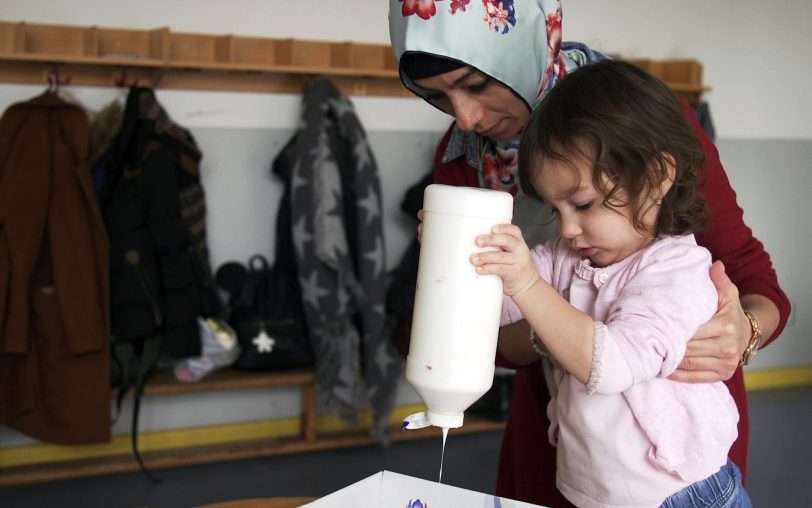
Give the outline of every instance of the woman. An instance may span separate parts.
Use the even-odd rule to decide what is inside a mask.
[[[447,2],[390,0],[390,37],[404,85],[426,101],[453,116],[455,120],[439,144],[435,158],[435,182],[454,185],[497,188],[516,193],[516,156],[519,136],[533,108],[543,93],[567,72],[602,56],[581,45],[561,43],[561,9],[558,0],[481,1],[453,0]],[[683,100],[682,106],[707,155],[700,181],[710,209],[710,224],[697,240],[712,253],[715,263],[710,273],[719,294],[719,309],[713,319],[701,326],[688,346],[686,356],[672,379],[690,382],[725,381],[740,411],[739,435],[729,454],[744,476],[749,422],[740,361],[749,361],[753,350],[772,341],[782,330],[790,313],[789,301],[779,286],[768,254],[746,225],[716,151]],[[518,369],[513,381],[512,402],[500,454],[496,495],[551,506],[569,505],[555,489],[555,450],[540,430],[548,427],[546,410],[549,397],[543,367],[526,339],[526,366]],[[529,336],[528,324],[520,322],[501,329],[500,340],[514,335]]]

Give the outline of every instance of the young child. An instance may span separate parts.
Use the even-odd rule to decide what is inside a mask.
[[[697,172],[703,159],[702,149],[667,86],[630,64],[606,60],[584,66],[561,80],[544,98],[523,132],[519,157],[519,180],[524,192],[553,208],[560,235],[530,251],[516,225],[500,225],[476,239],[478,245],[498,248],[472,256],[477,273],[500,275],[504,285],[503,325],[525,318],[531,326],[530,340],[500,343],[500,354],[517,364],[530,363],[527,355],[548,354],[555,365],[553,398],[548,408],[551,424],[548,437],[557,447],[557,487],[575,506],[628,507],[751,506],[737,468],[726,456],[737,435],[738,411],[724,383],[688,384],[667,380],[685,354],[686,343],[717,308],[717,294],[709,276],[711,253],[696,244],[693,233],[702,227],[706,206],[698,191]]]

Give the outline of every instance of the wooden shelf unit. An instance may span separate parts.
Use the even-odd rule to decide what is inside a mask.
[[[654,60],[648,59],[627,59],[625,60],[640,67],[657,77],[667,84],[671,90],[683,96],[688,104],[694,106],[699,102],[702,94],[712,89],[708,86],[703,84],[703,67],[701,63],[692,59]]]
[[[390,45],[349,42],[333,42],[309,40],[174,32],[165,27],[145,30],[0,21],[0,83],[46,84],[49,76],[57,74],[74,85],[107,87],[139,84],[156,88],[284,93],[299,93],[308,80],[316,76],[328,76],[345,95],[414,97],[400,82]],[[710,88],[702,84],[702,64],[691,59],[671,60],[627,59],[658,77],[693,105]]]
[[[107,86],[136,84],[171,89],[246,91],[278,93],[300,93],[304,84],[315,76],[328,76],[346,95],[413,96],[401,84],[389,46],[380,44],[284,39],[174,32],[167,28],[144,30],[38,24],[0,21],[0,82],[46,84],[49,74],[58,74],[61,79],[70,79],[70,84],[86,86]]]

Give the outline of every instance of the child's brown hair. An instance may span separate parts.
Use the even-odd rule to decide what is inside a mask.
[[[669,164],[675,168],[672,187],[664,195],[654,231],[655,236],[688,234],[702,230],[707,214],[705,201],[699,192],[698,173],[705,156],[702,147],[677,100],[666,85],[640,68],[626,62],[605,60],[586,65],[570,73],[553,87],[531,116],[522,136],[519,154],[519,182],[524,193],[541,200],[539,193],[533,187],[534,175],[543,169],[540,164],[546,158],[557,159],[573,165],[577,156],[593,162],[593,185],[605,196],[603,204],[610,207],[630,206],[634,228],[643,230],[642,218],[649,208],[643,198],[656,191],[668,176]],[[626,199],[621,199],[621,192],[625,193]]]

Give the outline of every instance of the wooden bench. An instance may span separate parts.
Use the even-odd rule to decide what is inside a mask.
[[[316,439],[315,424],[316,411],[315,390],[315,375],[312,369],[308,368],[280,371],[243,371],[232,369],[227,369],[216,373],[196,383],[188,383],[175,380],[170,371],[162,371],[155,374],[149,381],[144,391],[144,397],[161,396],[166,396],[227,390],[238,390],[290,386],[299,386],[301,391],[301,419],[300,423],[301,437],[304,441],[311,442]]]
[[[171,372],[163,371],[153,375],[145,389],[145,398],[178,396],[197,393],[208,393],[225,390],[245,390],[274,387],[296,386],[300,388],[301,406],[298,435],[291,437],[248,440],[144,452],[142,454],[146,467],[160,478],[159,469],[210,463],[359,446],[373,445],[377,443],[365,428],[358,428],[318,433],[316,424],[315,375],[312,369],[306,368],[279,372],[225,370],[214,374],[197,383],[186,383],[175,380]],[[32,483],[89,476],[138,471],[139,466],[128,448],[126,452],[95,456],[91,458],[64,460],[0,468],[0,486]],[[393,425],[388,432],[389,440],[394,442],[441,437],[440,429],[432,427],[402,432],[399,425]],[[465,425],[453,431],[458,434],[504,430],[504,423],[489,420],[467,414]]]

